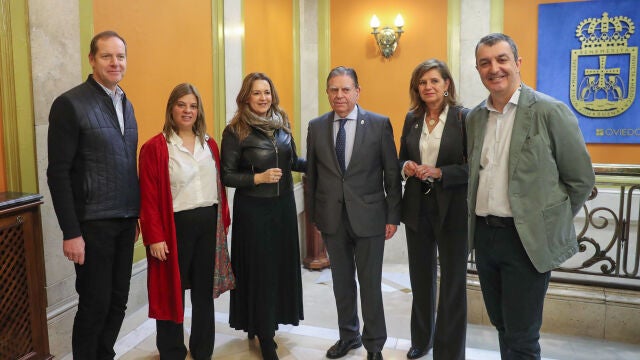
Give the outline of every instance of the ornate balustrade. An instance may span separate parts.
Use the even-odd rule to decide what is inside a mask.
[[[596,184],[582,212],[577,215],[574,221],[580,251],[552,273],[552,281],[625,289],[640,290],[640,231],[638,230],[640,222],[640,166],[631,165],[593,164],[596,175]],[[475,273],[475,265],[473,255],[470,259],[469,270]]]

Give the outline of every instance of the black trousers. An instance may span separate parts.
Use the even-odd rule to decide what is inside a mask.
[[[447,360],[465,360],[467,316],[466,278],[468,247],[466,217],[452,219],[442,226],[436,199],[433,192],[422,200],[417,231],[405,226],[407,241],[409,264],[409,271],[413,298],[411,316],[411,345],[424,349],[433,348],[433,358]],[[437,285],[437,258],[439,254],[441,279],[437,304],[437,318],[435,318]]]
[[[362,341],[367,351],[378,352],[382,350],[387,337],[381,289],[382,267],[385,241],[384,235],[369,237],[357,237],[352,231],[348,219],[344,215],[343,222],[335,234],[322,234],[329,255],[332,274],[333,288],[337,308],[340,339],[349,341],[359,335],[360,327],[359,323],[357,302],[358,294],[355,277],[357,272],[362,309],[363,323]]]
[[[79,297],[78,310],[75,317],[72,334],[72,347],[74,359],[113,359],[115,355],[114,346],[124,318],[129,291],[133,257],[133,249],[137,219],[111,219],[87,221],[81,223],[81,230],[85,245],[85,261],[83,265],[75,264],[76,278],[76,290]]]
[[[217,205],[204,207],[174,213],[174,219],[176,227],[177,248],[184,303],[184,289],[191,288],[192,317],[191,334],[189,341],[189,347],[192,358],[198,360],[211,358],[215,339],[215,319],[213,295],[213,278],[215,261]],[[187,354],[187,350],[184,344],[184,333],[183,324],[165,320],[156,320],[157,334],[156,342],[162,360],[184,360]]]
[[[513,225],[502,228],[490,226],[480,219],[476,222],[475,237],[475,244],[477,268],[483,296],[489,318],[498,331],[501,356],[504,360],[527,359],[540,359],[541,350],[539,345],[540,329],[542,324],[543,306],[551,272],[540,273],[534,268],[523,247],[516,229]]]

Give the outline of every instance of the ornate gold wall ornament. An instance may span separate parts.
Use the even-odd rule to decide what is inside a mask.
[[[576,37],[582,42],[581,49],[572,49],[571,54],[571,70],[570,93],[571,102],[576,111],[586,116],[598,118],[607,118],[621,114],[631,106],[635,97],[636,89],[637,61],[638,47],[628,47],[628,39],[635,33],[635,26],[632,20],[625,16],[609,17],[608,13],[604,12],[601,18],[589,18],[580,22],[576,29]],[[585,62],[593,63],[595,56],[599,66],[585,65]]]

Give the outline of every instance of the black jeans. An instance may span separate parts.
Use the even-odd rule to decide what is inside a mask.
[[[192,317],[191,334],[189,341],[189,347],[193,360],[210,359],[213,351],[215,336],[215,318],[213,296],[213,281],[215,262],[217,206],[213,205],[174,213],[176,232],[178,257],[184,304],[184,289],[191,288]],[[167,320],[156,320],[157,334],[156,342],[162,360],[185,359],[187,350],[184,344],[183,324]]]
[[[535,269],[524,249],[516,229],[513,225],[505,227],[493,227],[482,221],[477,221],[475,232],[475,243],[477,268],[483,296],[487,311],[491,322],[498,330],[501,356],[504,360],[525,359],[540,359],[539,333],[542,324],[543,306],[551,272],[540,273]]]
[[[85,261],[83,265],[75,264],[76,278],[76,290],[79,296],[78,310],[75,317],[72,336],[73,359],[113,359],[115,355],[114,346],[124,318],[129,291],[132,266],[134,241],[137,219],[111,219],[86,221],[81,224],[82,235],[85,242]]]

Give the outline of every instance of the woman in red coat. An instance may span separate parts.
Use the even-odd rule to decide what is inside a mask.
[[[226,241],[227,230],[230,223],[226,194],[220,179],[219,153],[217,145],[206,133],[204,115],[201,98],[195,87],[186,83],[175,86],[168,100],[163,131],[146,142],[140,150],[139,169],[141,193],[140,222],[144,243],[147,248],[148,276],[149,317],[157,319],[157,345],[161,359],[185,359],[187,352],[183,339],[184,289],[191,289],[192,321],[189,349],[194,359],[211,359],[215,335],[215,323],[213,298],[233,287],[234,278],[231,272]]]

